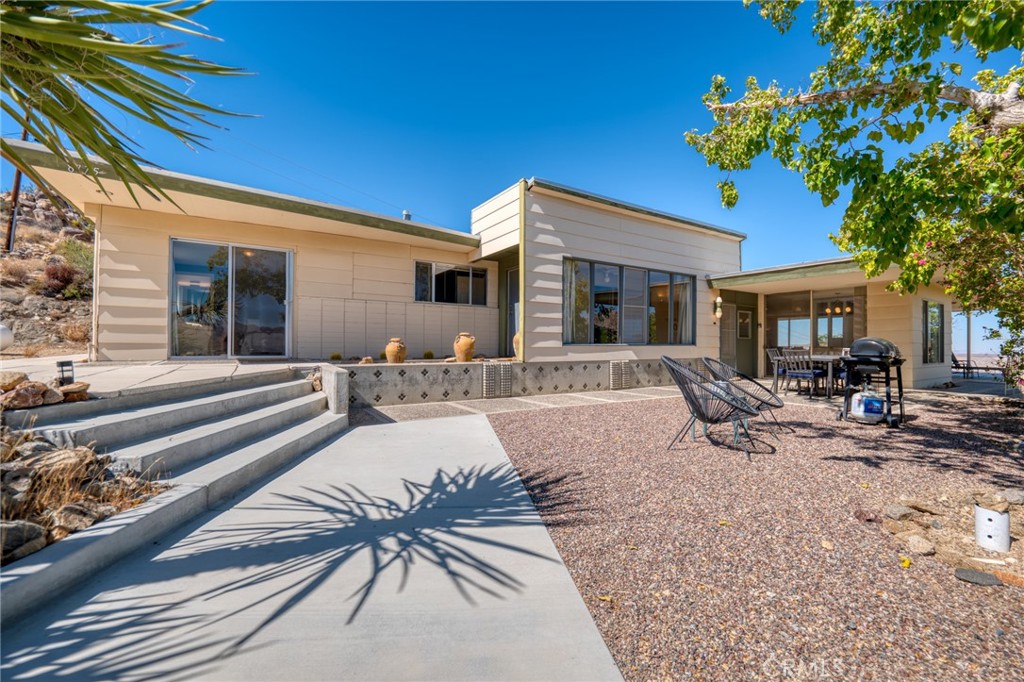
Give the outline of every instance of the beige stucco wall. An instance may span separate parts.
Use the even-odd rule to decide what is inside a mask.
[[[902,368],[903,377],[905,386],[916,388],[929,388],[951,381],[952,299],[936,286],[924,287],[914,294],[900,295],[887,291],[885,282],[873,281],[867,284],[867,336],[889,339],[898,346],[906,360]],[[925,300],[944,304],[944,340],[943,363],[926,365],[923,361],[923,339],[924,329],[923,304]]]
[[[524,332],[526,361],[544,361],[566,359],[656,359],[665,354],[683,358],[718,355],[719,335],[712,312],[714,293],[705,285],[705,274],[738,270],[740,266],[740,243],[735,239],[614,208],[574,201],[532,189],[525,196],[523,298],[525,305]],[[563,260],[567,257],[696,275],[696,346],[661,345],[562,345]]]
[[[167,359],[169,351],[168,302],[171,238],[194,239],[291,250],[293,254],[292,357],[320,359],[339,352],[344,357],[370,355],[376,358],[393,335],[403,337],[413,358],[430,349],[439,357],[451,354],[452,341],[459,331],[469,331],[477,337],[477,351],[490,356],[498,354],[497,265],[483,260],[472,265],[488,269],[487,306],[414,303],[414,262],[418,260],[457,264],[468,264],[471,249],[433,248],[403,243],[394,234],[378,241],[309,231],[101,205],[90,212],[97,217],[97,245],[94,359],[125,361]]]

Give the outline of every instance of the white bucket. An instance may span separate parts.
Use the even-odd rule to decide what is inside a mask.
[[[998,512],[986,509],[975,504],[975,538],[978,546],[987,550],[999,552],[1008,552],[1010,548],[1009,519],[1009,512]]]

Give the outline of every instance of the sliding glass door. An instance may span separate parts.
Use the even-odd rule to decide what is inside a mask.
[[[290,323],[289,307],[290,291],[290,253],[286,251],[253,247],[172,240],[171,335],[171,355],[177,357],[287,357],[289,353]]]

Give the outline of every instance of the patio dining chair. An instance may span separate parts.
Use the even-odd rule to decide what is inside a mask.
[[[773,393],[777,391],[780,377],[784,377],[786,372],[780,352],[778,348],[765,348],[766,352],[773,367],[773,381],[771,390]]]
[[[753,446],[753,441],[747,429],[746,421],[752,416],[757,416],[758,411],[732,390],[728,382],[716,380],[706,377],[683,364],[667,356],[662,356],[661,361],[666,367],[680,391],[690,412],[689,419],[672,440],[669,447],[682,439],[684,433],[689,429],[692,441],[696,441],[696,423],[701,421],[705,437],[708,437],[709,426],[729,422],[733,424],[734,444],[738,443],[740,427]]]
[[[735,368],[717,359],[709,357],[703,357],[702,362],[711,376],[720,381],[728,382],[730,389],[744,399],[748,404],[759,412],[767,424],[771,425],[764,413],[768,413],[777,428],[781,431],[781,425],[775,416],[773,410],[784,406],[784,401],[773,391],[769,389],[756,380]]]
[[[826,370],[814,366],[809,351],[798,349],[781,349],[787,379],[784,393],[788,394],[790,383],[794,378],[797,382],[797,392],[799,393],[803,380],[808,382],[808,400],[817,392],[818,382],[827,376]]]

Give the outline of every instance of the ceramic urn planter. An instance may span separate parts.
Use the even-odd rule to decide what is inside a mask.
[[[516,332],[513,337],[512,342],[513,344],[514,354],[517,359],[520,357],[520,351],[521,339],[520,332]]]
[[[468,362],[472,360],[475,348],[475,337],[467,332],[460,332],[455,339],[453,346],[455,357],[457,362]]]
[[[407,355],[407,348],[400,337],[391,338],[385,349],[386,360],[390,364],[400,364],[405,362]]]

